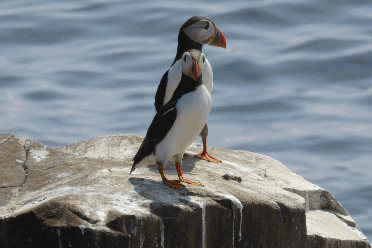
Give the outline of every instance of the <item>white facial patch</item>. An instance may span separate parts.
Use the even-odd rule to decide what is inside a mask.
[[[191,56],[188,52],[185,52],[182,56],[181,67],[182,65],[182,72],[186,75],[190,75],[189,67],[190,69],[192,66],[193,60]]]
[[[182,56],[181,64],[182,68],[182,72],[186,75],[193,77],[193,73],[191,69],[194,65],[194,61],[192,57],[189,52],[185,52]],[[198,67],[198,76],[200,76],[201,75],[206,64],[206,61],[204,53],[201,53],[201,54],[197,61]]]
[[[203,44],[207,44],[215,37],[216,31],[214,25],[210,22],[206,20],[201,20],[197,22],[184,29],[184,31],[188,37],[192,39],[194,41]]]

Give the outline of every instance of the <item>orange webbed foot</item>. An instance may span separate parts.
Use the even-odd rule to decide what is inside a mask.
[[[199,182],[184,178],[185,177],[181,176],[178,178],[183,182],[194,185],[198,186],[202,186],[204,185]]]
[[[184,187],[184,186],[180,180],[171,180],[165,179],[167,180],[163,180],[163,183],[172,188],[179,188]]]
[[[190,156],[188,153],[184,153],[183,156],[183,158],[181,159],[185,159]]]
[[[180,180],[168,180],[165,176],[163,170],[163,168],[161,167],[158,168],[160,174],[161,174],[162,179],[163,183],[172,188],[179,188],[184,187],[184,186]]]
[[[181,170],[181,165],[180,163],[176,163],[175,165],[177,170],[178,176],[181,182],[182,182],[198,186],[204,186],[199,182],[188,179],[184,178]]]
[[[222,161],[213,157],[212,156],[207,153],[209,152],[203,152],[194,156],[196,157],[203,160],[210,162],[221,163]]]
[[[203,151],[199,154],[195,155],[195,157],[196,157],[203,160],[210,162],[221,163],[222,161],[211,156],[207,151],[207,147],[206,143],[207,143],[206,139],[203,139]]]

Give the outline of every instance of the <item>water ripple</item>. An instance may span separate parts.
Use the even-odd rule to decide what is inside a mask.
[[[27,44],[33,43],[34,44],[52,44],[64,42],[71,39],[76,38],[84,34],[85,30],[77,28],[63,28],[65,27],[51,28],[44,27],[42,28],[14,28],[10,30],[3,30],[3,34],[0,37],[0,43],[7,43],[12,44],[16,43]]]
[[[365,234],[372,240],[372,230],[370,204],[372,196],[366,192],[371,189],[370,151],[371,143],[372,68],[371,21],[372,2],[368,0],[263,1],[202,2],[193,0],[185,3],[166,0],[159,2],[133,2],[90,0],[82,2],[58,0],[47,4],[43,1],[19,0],[0,2],[0,18],[2,33],[0,40],[0,127],[2,132],[13,132],[18,136],[25,136],[52,147],[61,146],[98,136],[125,133],[144,135],[154,115],[154,95],[162,76],[172,63],[176,52],[178,32],[184,21],[193,15],[201,15],[212,19],[225,36],[227,43],[227,50],[204,46],[203,50],[214,70],[213,107],[208,120],[209,128],[208,145],[217,147],[250,150],[274,157],[299,174],[333,193],[355,218]]]
[[[32,91],[23,95],[24,98],[28,100],[37,102],[48,101],[54,101],[62,99],[67,99],[70,97],[66,94],[61,94],[61,93],[50,90],[38,90],[36,91]]]

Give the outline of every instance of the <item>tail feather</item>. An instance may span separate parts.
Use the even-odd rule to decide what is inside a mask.
[[[134,163],[129,174],[129,175],[135,170],[137,166],[136,167],[136,163]]]
[[[145,166],[154,162],[151,158],[147,157],[143,158],[142,160],[136,161],[134,162],[130,172],[129,175],[137,168],[140,167]]]

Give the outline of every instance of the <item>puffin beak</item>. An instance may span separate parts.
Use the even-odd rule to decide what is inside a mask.
[[[218,47],[225,48],[226,50],[226,41],[224,36],[220,30],[215,25],[216,31],[216,33],[214,37],[210,37],[211,40],[209,44],[207,45]]]
[[[198,69],[198,65],[197,60],[194,60],[194,62],[191,68],[189,68],[189,71],[193,77],[194,80],[197,81]]]
[[[194,63],[192,67],[192,70],[194,74],[194,78],[197,82],[198,71],[198,67],[197,60],[194,60]]]

